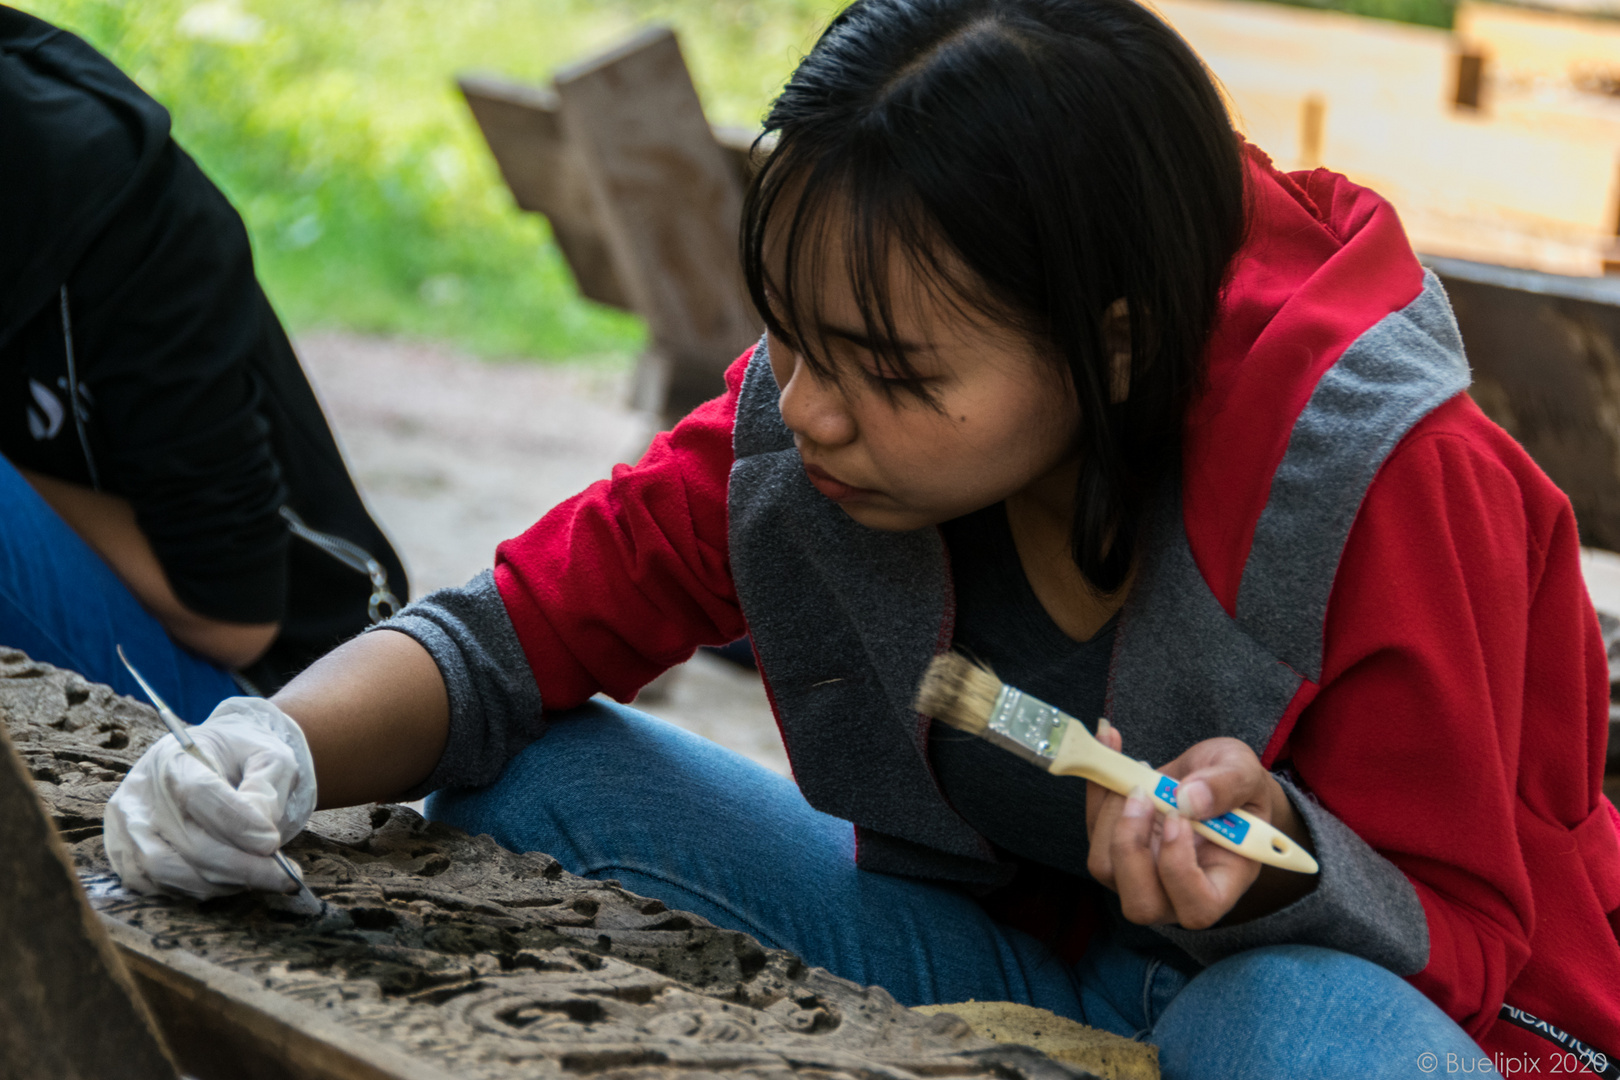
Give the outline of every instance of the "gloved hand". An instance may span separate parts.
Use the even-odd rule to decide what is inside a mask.
[[[144,893],[172,892],[203,899],[249,888],[288,893],[296,887],[270,856],[301,831],[316,803],[314,764],[301,728],[276,706],[261,698],[235,697],[223,701],[204,724],[190,729],[197,748],[219,770],[217,775],[185,751],[172,735],[165,735],[142,756],[107,803],[103,838],[110,863],[127,888]]]

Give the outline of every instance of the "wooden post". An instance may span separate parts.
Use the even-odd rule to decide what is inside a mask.
[[[584,175],[562,131],[559,99],[554,91],[484,75],[458,76],[458,85],[519,208],[545,215],[582,294],[591,300],[628,311],[631,303],[614,267]],[[716,125],[711,128],[741,191],[750,182],[756,167],[755,145],[759,129]]]
[[[0,1074],[11,1080],[174,1080],[177,1072],[145,1006],[95,914],[90,910],[64,847],[36,797],[30,777],[16,753],[4,725],[0,723]]]
[[[557,96],[553,91],[470,74],[457,82],[520,209],[544,214],[584,297],[628,311],[631,302],[614,266],[584,174],[563,134]]]
[[[1326,103],[1320,94],[1310,94],[1303,99],[1301,114],[1301,162],[1304,168],[1314,169],[1323,165],[1323,150]]]
[[[1484,65],[1484,57],[1481,52],[1470,50],[1463,50],[1456,53],[1456,74],[1454,104],[1458,109],[1478,110],[1481,106]]]
[[[662,387],[666,422],[723,391],[722,373],[727,364],[757,339],[762,326],[745,294],[737,252],[742,193],[735,171],[710,130],[672,30],[658,26],[635,36],[614,51],[558,73],[556,80],[564,131],[585,177],[616,271],[634,309],[647,320],[652,343],[637,381]]]

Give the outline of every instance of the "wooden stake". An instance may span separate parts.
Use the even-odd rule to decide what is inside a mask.
[[[564,131],[582,169],[616,269],[634,309],[646,319],[655,349],[648,355],[665,363],[665,419],[671,420],[724,389],[721,376],[726,366],[758,338],[763,327],[744,290],[738,248],[743,189],[709,126],[672,30],[655,26],[607,54],[558,73],[556,80]]]
[[[1464,50],[1456,53],[1456,75],[1454,103],[1459,109],[1478,110],[1481,106],[1484,64],[1484,55],[1478,51]]]
[[[80,888],[69,856],[34,793],[31,778],[17,754],[4,725],[0,723],[0,1073],[10,1080],[174,1080],[177,1071],[131,979]]]
[[[1311,94],[1303,99],[1301,114],[1301,158],[1303,167],[1311,169],[1318,168],[1323,164],[1323,150],[1326,104],[1319,94]]]

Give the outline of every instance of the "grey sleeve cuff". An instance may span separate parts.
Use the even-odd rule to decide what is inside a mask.
[[[438,590],[407,605],[398,615],[366,631],[388,630],[406,634],[427,649],[446,683],[450,706],[450,730],[444,753],[429,777],[402,797],[410,800],[445,787],[478,787],[493,783],[509,760],[544,731],[540,693],[490,571],[485,571],[463,586]]]
[[[1429,939],[1426,917],[1415,890],[1404,874],[1287,777],[1276,775],[1309,830],[1320,868],[1316,889],[1294,903],[1268,915],[1239,924],[1194,931],[1175,926],[1155,926],[1156,930],[1205,965],[1239,952],[1269,945],[1298,944],[1321,946],[1360,956],[1403,976],[1415,974],[1428,965]]]

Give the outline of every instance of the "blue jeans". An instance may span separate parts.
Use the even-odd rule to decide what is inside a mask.
[[[221,699],[240,693],[227,670],[192,654],[176,644],[110,568],[36,492],[4,457],[0,457],[0,645],[21,649],[34,659],[69,669],[143,701],[145,696],[117,658],[114,645],[121,644],[132,662],[179,716],[192,723],[202,722]]]
[[[430,795],[428,815],[519,851],[544,850],[581,877],[618,879],[626,888],[741,931],[859,983],[882,985],[906,1005],[1000,999],[1033,1005],[1120,1034],[1157,1043],[1166,1080],[1201,1078],[1423,1077],[1419,1055],[1481,1057],[1478,1046],[1421,993],[1387,970],[1347,954],[1305,945],[1256,949],[1213,965],[1192,977],[1105,939],[1094,942],[1078,965],[1064,965],[1035,937],[993,921],[972,897],[953,887],[857,870],[851,825],[810,808],[793,783],[713,743],[627,708],[595,701],[555,719],[548,733],[516,757],[491,787]]]

